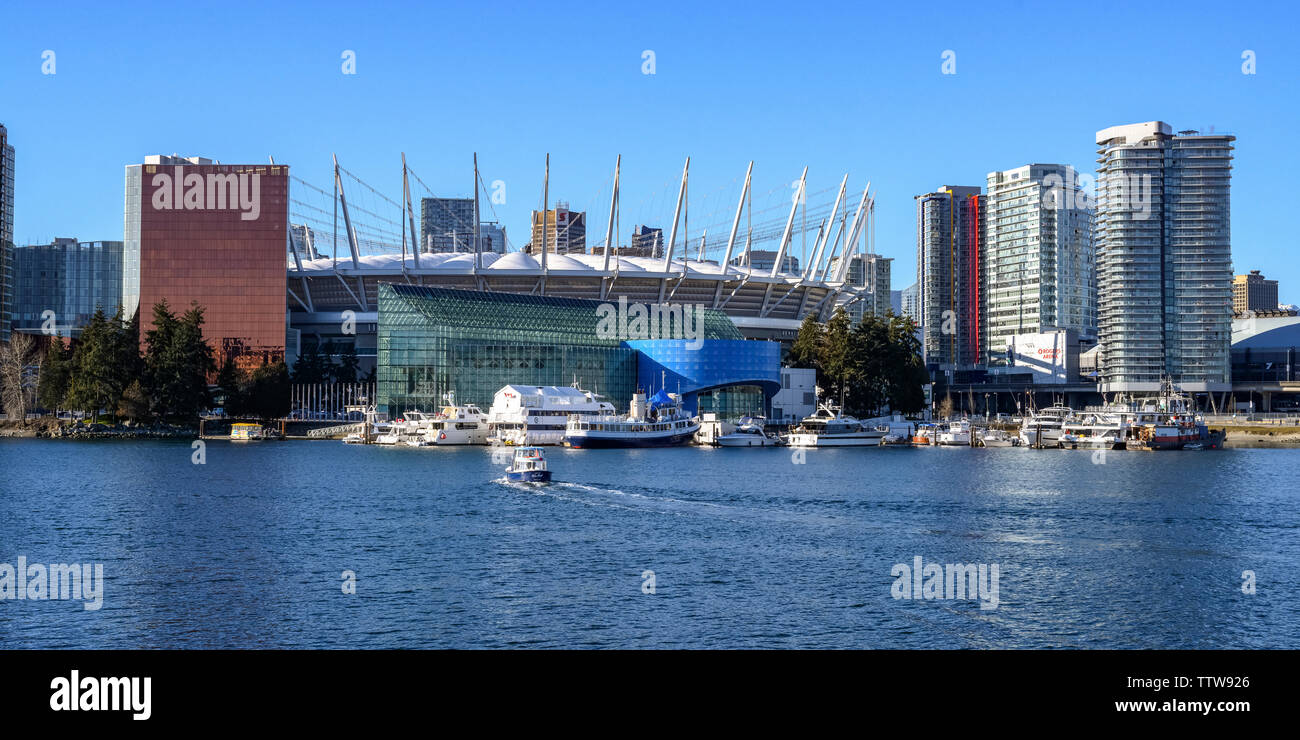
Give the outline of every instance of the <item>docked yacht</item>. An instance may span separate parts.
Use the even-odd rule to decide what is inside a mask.
[[[662,389],[648,400],[644,392],[638,391],[633,397],[626,417],[613,414],[595,415],[571,415],[567,422],[563,438],[564,445],[574,448],[614,448],[674,446],[689,443],[700,428],[700,420],[683,409],[683,402],[680,394],[670,394]]]
[[[975,442],[975,446],[990,448],[1019,446],[1020,441],[1018,437],[1014,436],[1007,432],[1000,429],[988,429],[977,435]]]
[[[559,445],[563,443],[569,417],[590,418],[616,414],[613,404],[599,400],[598,394],[575,387],[507,385],[497,392],[488,413],[489,443],[509,445]]]
[[[398,427],[394,425],[382,424],[375,424],[375,431],[374,444],[383,445],[398,445],[402,440],[402,434]]]
[[[758,417],[743,417],[740,422],[732,432],[717,437],[714,442],[717,446],[728,447],[774,446],[780,444],[780,439],[774,434],[770,434],[765,431],[765,419]]]
[[[859,420],[851,416],[841,414],[839,409],[827,403],[822,405],[814,415],[807,417],[786,436],[786,444],[796,447],[870,446],[878,446],[888,430],[867,427]]]
[[[970,446],[972,431],[968,420],[963,419],[949,422],[939,427],[937,434],[937,444],[943,446]]]
[[[1058,447],[1063,425],[1072,418],[1074,412],[1071,408],[1063,406],[1053,406],[1041,410],[1026,417],[1022,423],[1019,435],[1022,445],[1029,447]]]
[[[490,433],[488,414],[483,413],[475,404],[457,405],[452,404],[444,407],[440,413],[431,420],[424,434],[433,444],[440,446],[463,445],[483,445],[488,444]]]
[[[1112,450],[1125,449],[1127,425],[1119,414],[1092,413],[1084,415],[1076,420],[1065,422],[1062,426],[1058,444],[1061,448],[1072,449],[1095,449]]]

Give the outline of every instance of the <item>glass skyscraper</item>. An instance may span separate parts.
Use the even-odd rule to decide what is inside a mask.
[[[12,304],[14,299],[13,248],[14,184],[15,148],[9,143],[7,129],[0,124],[0,341],[8,341],[11,323]]]
[[[987,356],[993,359],[1004,355],[1009,339],[1018,334],[1036,333],[1051,328],[1075,329],[1083,339],[1096,340],[1096,280],[1092,240],[1089,196],[1081,190],[1078,175],[1071,166],[1056,164],[1032,164],[1010,170],[988,173],[983,266],[985,320],[982,332]]]
[[[52,326],[60,336],[77,336],[98,308],[111,318],[122,301],[123,243],[119,241],[78,242],[73,239],[57,239],[51,244],[19,247],[13,250],[15,267],[14,278],[16,293],[12,317],[12,327],[33,332],[45,331],[48,319],[53,318]]]
[[[932,370],[966,369],[985,361],[981,354],[981,281],[980,260],[983,232],[983,197],[978,186],[943,186],[934,192],[915,196],[917,213],[917,275],[919,290],[918,303],[925,361]]]
[[[1098,159],[1095,236],[1099,291],[1098,312],[1102,392],[1147,392],[1159,390],[1163,376],[1188,392],[1214,392],[1230,390],[1230,353],[1233,282],[1230,241],[1230,185],[1233,136],[1185,131],[1174,134],[1168,124],[1157,121],[1108,128],[1097,133]]]

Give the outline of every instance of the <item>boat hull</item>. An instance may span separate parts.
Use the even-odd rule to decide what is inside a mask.
[[[657,435],[636,435],[632,436],[592,434],[572,434],[564,436],[564,443],[571,448],[580,449],[646,448],[668,447],[687,444],[693,439],[698,427],[669,434]]]
[[[548,470],[527,470],[525,471],[507,471],[506,476],[508,481],[515,482],[542,483],[552,482],[552,473]]]
[[[732,447],[775,446],[778,444],[778,440],[766,437],[762,437],[757,435],[728,435],[717,438],[714,444],[720,447]]]
[[[794,447],[857,447],[880,446],[881,436],[859,435],[828,435],[806,434],[790,434],[787,444]]]

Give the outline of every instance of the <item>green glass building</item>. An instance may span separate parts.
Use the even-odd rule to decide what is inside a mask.
[[[445,403],[444,394],[454,391],[456,403],[474,403],[487,410],[496,392],[505,385],[577,386],[601,394],[618,409],[625,410],[638,386],[638,351],[619,338],[602,338],[598,332],[600,301],[386,283],[378,287],[377,410],[396,418],[408,409],[432,410]],[[702,332],[703,340],[742,340],[740,332],[723,312],[703,309]]]

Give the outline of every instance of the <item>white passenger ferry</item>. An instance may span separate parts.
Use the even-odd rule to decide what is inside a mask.
[[[635,392],[626,417],[613,414],[593,416],[573,415],[568,419],[563,442],[573,448],[615,448],[676,446],[690,442],[700,428],[700,420],[685,411],[679,394],[671,394],[661,390],[648,400],[643,391]]]
[[[487,415],[490,443],[509,445],[561,445],[564,440],[566,427],[571,416],[587,418],[616,414],[613,404],[600,400],[597,394],[574,387],[507,385],[497,392]]]

